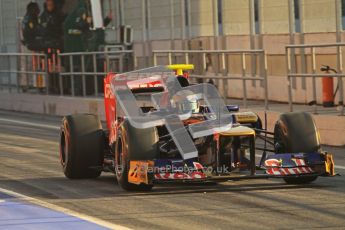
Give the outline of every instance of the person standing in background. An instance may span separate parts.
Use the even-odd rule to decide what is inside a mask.
[[[86,2],[85,0],[79,0],[77,7],[68,15],[64,23],[64,46],[65,52],[79,52],[86,51],[86,47],[83,41],[83,37],[85,37],[85,35],[90,29],[92,21],[90,16],[88,16]]]
[[[70,13],[66,19],[64,24],[65,40],[65,51],[68,52],[97,51],[99,45],[103,45],[104,41],[104,30],[100,29],[92,30],[93,26],[93,20],[91,10],[91,3],[87,0],[79,0],[78,6]],[[104,20],[104,28],[112,21],[112,14],[110,13]]]
[[[22,25],[23,43],[29,50],[34,51],[41,51],[43,50],[42,41],[43,41],[42,34],[42,29],[39,18],[40,10],[38,4],[34,2],[30,2],[27,6],[27,10],[22,22]]]
[[[105,44],[104,37],[104,29],[93,29],[93,25],[92,10],[91,4],[89,0],[79,0],[78,4],[73,11],[69,13],[64,23],[64,52],[68,53],[75,52],[87,52],[98,51],[99,46]],[[76,72],[81,72],[81,58],[78,56],[73,56],[73,66],[70,67],[69,60],[65,60],[66,65],[65,65],[68,70]],[[85,68],[84,71],[92,71],[93,63],[90,55],[85,56],[84,63]],[[88,94],[92,94],[94,87],[92,78],[87,78],[86,81],[87,85],[86,89]],[[82,90],[81,88],[82,84],[77,82],[80,82],[80,76],[75,76],[74,78],[77,83],[75,85],[75,92],[80,95]],[[107,16],[104,20],[104,25],[108,25],[111,21],[111,17]],[[100,82],[103,82],[102,78]]]
[[[54,49],[62,51],[63,47],[63,35],[64,37],[63,28],[64,16],[61,11],[61,9],[58,5],[56,1],[57,0],[46,0],[44,6],[44,12],[41,14],[40,19],[43,30],[43,34],[44,44],[46,48]]]
[[[63,49],[63,35],[64,37],[63,29],[63,25],[64,17],[61,10],[61,7],[59,7],[57,0],[46,0],[44,4],[44,11],[40,17],[40,22],[42,26],[44,46],[44,50],[47,56],[47,62],[49,85],[49,91],[52,93],[59,93],[59,74],[60,64],[62,64],[58,62],[58,55]]]
[[[87,48],[84,40],[85,34],[87,34],[90,29],[92,21],[86,12],[87,12],[87,4],[86,0],[79,0],[77,6],[69,13],[64,22],[63,28],[64,32],[64,52],[68,53],[79,52],[86,52]],[[69,59],[64,59],[66,69],[72,72],[81,72],[81,60],[80,56],[73,56],[73,65],[70,65]],[[78,74],[73,76],[75,82],[74,86],[74,90],[76,95],[82,95],[82,78]]]

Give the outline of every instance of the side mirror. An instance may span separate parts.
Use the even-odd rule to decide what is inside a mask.
[[[227,108],[229,112],[238,112],[239,110],[239,106],[237,105],[227,105]]]

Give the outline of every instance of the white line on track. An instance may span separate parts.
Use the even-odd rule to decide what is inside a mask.
[[[45,128],[57,130],[60,130],[60,127],[58,126],[50,125],[40,124],[32,122],[28,122],[16,120],[1,118],[0,117],[0,121],[12,123],[14,123],[18,124],[31,126],[41,128]],[[335,169],[340,169],[345,170],[345,166],[343,166],[335,165]],[[261,158],[261,155],[257,154],[254,156]]]
[[[64,208],[38,199],[14,192],[9,190],[0,188],[0,192],[14,197],[22,199],[24,201],[50,209],[59,212],[87,221],[98,225],[106,228],[120,230],[130,230],[130,228],[115,224],[90,216],[78,213],[69,209]]]
[[[340,169],[345,170],[345,167],[343,166],[335,165],[335,167],[334,165],[335,169]]]
[[[51,129],[58,130],[61,128],[58,126],[50,125],[34,123],[32,122],[28,122],[16,120],[1,118],[0,117],[0,121],[11,123],[13,123],[18,124],[31,126],[41,128],[46,128]]]

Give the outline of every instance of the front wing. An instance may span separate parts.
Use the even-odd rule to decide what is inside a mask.
[[[205,167],[198,162],[191,160],[185,161],[178,159],[160,159],[149,161],[131,161],[128,179],[129,183],[140,184],[148,184],[164,182],[190,182],[213,181],[225,181],[235,179],[276,178],[296,177],[319,176],[335,176],[334,163],[332,154],[328,153],[306,153],[295,154],[288,153],[284,154],[276,154],[268,156],[264,162],[264,165],[257,165],[258,170],[253,173],[250,169],[232,170],[219,172],[210,167]]]

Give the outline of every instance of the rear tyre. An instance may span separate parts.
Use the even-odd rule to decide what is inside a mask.
[[[100,121],[95,115],[85,114],[79,114],[64,117],[62,123],[60,138],[60,161],[63,168],[63,171],[66,177],[72,179],[95,178],[100,176],[104,158],[104,136]]]
[[[290,113],[282,114],[277,122],[276,122],[274,130],[274,139],[275,151],[277,154],[282,153],[306,153],[319,152],[321,147],[319,133],[312,117],[309,113],[301,112],[296,112],[294,113]],[[284,181],[289,184],[305,184],[310,183],[316,180],[317,176],[306,177],[298,177],[284,178]]]
[[[124,121],[118,131],[115,150],[115,171],[118,183],[122,189],[129,191],[150,191],[154,185],[150,184],[142,184],[138,185],[134,184],[128,182],[128,175],[130,167],[130,160],[152,160],[157,158],[158,150],[158,134],[156,128],[137,129],[130,125],[128,121]]]

